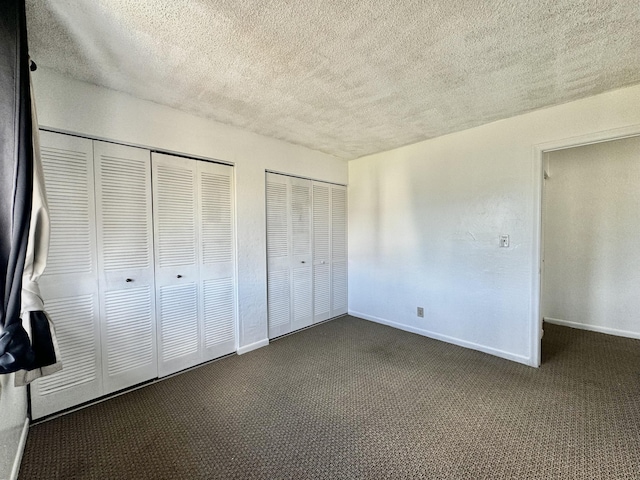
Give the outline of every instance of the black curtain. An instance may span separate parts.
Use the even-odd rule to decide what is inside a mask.
[[[28,242],[31,216],[33,184],[33,151],[31,98],[24,0],[0,0],[0,374],[26,370],[31,370],[52,361],[50,353],[54,349],[45,341],[45,358],[39,358],[31,343],[31,339],[22,325],[21,310],[22,279]],[[35,325],[30,327],[33,336],[39,329]]]

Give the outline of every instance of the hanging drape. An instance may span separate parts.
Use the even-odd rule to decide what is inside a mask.
[[[36,282],[44,268],[48,246],[48,218],[37,139],[37,126],[33,121],[24,0],[1,0],[0,5],[0,119],[0,232],[0,374],[16,372],[16,384],[20,385],[45,374],[61,369],[52,325],[44,312]]]

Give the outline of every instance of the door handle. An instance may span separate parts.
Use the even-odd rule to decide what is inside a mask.
[[[175,277],[179,279],[182,278],[182,275],[179,274]]]
[[[302,264],[307,263],[305,261],[301,261],[301,263],[304,263]]]
[[[133,282],[133,279],[131,278],[127,278],[125,281],[128,283]]]

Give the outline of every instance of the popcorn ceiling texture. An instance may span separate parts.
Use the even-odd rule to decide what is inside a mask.
[[[637,0],[551,0],[547,1],[511,0],[486,2],[383,0],[376,1],[198,0],[185,1],[163,0],[26,0],[31,55],[37,63],[55,69],[65,75],[347,159],[383,151],[544,107],[569,101],[640,82],[640,5]]]

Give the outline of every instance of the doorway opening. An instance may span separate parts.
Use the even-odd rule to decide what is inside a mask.
[[[533,298],[537,299],[532,324],[532,365],[537,366],[545,360],[542,351],[543,322],[633,338],[640,338],[640,323],[636,313],[640,308],[637,292],[640,285],[640,205],[640,126],[603,133],[577,139],[538,146],[536,153],[538,172],[538,256],[536,264],[538,268]]]

